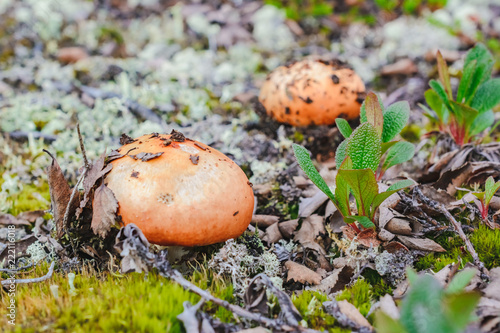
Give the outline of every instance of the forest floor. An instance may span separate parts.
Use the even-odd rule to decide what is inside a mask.
[[[448,65],[451,94],[460,94],[460,82],[466,75],[467,55],[479,42],[485,48],[491,70],[483,77],[495,88],[500,72],[500,6],[486,0],[380,1],[176,1],[172,0],[118,1],[5,0],[0,3],[0,221],[1,331],[24,332],[263,332],[320,331],[341,332],[500,332],[500,199],[486,179],[500,180],[500,142],[498,94],[485,94],[476,105],[490,122],[464,142],[457,142],[457,130],[429,114],[428,82],[438,80],[447,89],[443,63]],[[134,138],[144,134],[178,132],[223,152],[242,168],[252,184],[256,200],[253,221],[243,236],[228,242],[193,248],[169,247],[168,259],[162,256],[161,247],[127,236],[119,248],[113,246],[118,227],[104,241],[93,234],[84,240],[78,230],[93,217],[87,208],[79,221],[70,217],[69,233],[60,238],[53,198],[52,154],[70,185],[75,187],[86,167],[77,130],[78,124],[88,160],[96,165],[104,152],[120,148],[122,133]],[[261,85],[275,68],[312,56],[345,61],[363,80],[367,92],[374,91],[387,108],[397,102],[409,102],[409,121],[398,137],[414,145],[415,156],[388,170],[381,178],[377,190],[409,178],[414,184],[393,194],[382,204],[372,220],[376,226],[357,233],[347,226],[339,210],[301,169],[294,155],[294,143],[305,147],[328,187],[334,185],[340,166],[335,163],[336,151],[344,137],[335,124],[299,127],[279,123],[267,115],[258,98]],[[120,252],[129,240],[137,252],[125,256],[135,272],[123,273]],[[489,205],[484,205],[484,188],[493,190]],[[11,284],[9,280],[42,278],[25,283]],[[360,119],[349,120],[350,127],[359,128]],[[457,111],[472,115],[469,105]],[[81,194],[90,192],[80,185]]]

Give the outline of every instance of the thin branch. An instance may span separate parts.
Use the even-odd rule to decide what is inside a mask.
[[[481,277],[484,279],[489,280],[488,276],[485,272],[485,268],[484,263],[480,261],[479,257],[472,244],[464,232],[461,225],[445,207],[444,205],[433,200],[425,196],[417,186],[413,188],[415,193],[420,199],[420,200],[426,204],[433,209],[442,213],[448,220],[453,226],[455,230],[459,235],[464,242],[466,246],[467,250],[472,257],[475,265],[477,266],[481,273]]]
[[[80,146],[81,150],[85,165],[86,168],[89,168],[90,166],[86,155],[86,151],[84,145],[83,140],[80,129],[79,123],[77,123],[77,130],[79,141]]]
[[[303,326],[293,326],[285,324],[277,320],[269,318],[257,313],[251,312],[241,307],[220,299],[213,296],[207,291],[202,289],[185,279],[179,271],[170,268],[168,269],[161,269],[159,274],[176,282],[186,289],[213,303],[223,307],[237,315],[259,323],[275,330],[289,332],[295,332],[318,333],[319,331],[314,330],[302,327]]]
[[[17,268],[14,269],[0,268],[0,272],[18,272],[25,269],[33,267],[35,264],[33,261],[32,263],[25,266],[24,266]]]
[[[56,261],[53,261],[50,266],[48,271],[46,275],[43,276],[38,278],[26,279],[18,279],[12,280],[14,279],[9,279],[1,281],[1,286],[6,286],[15,283],[15,284],[26,283],[34,283],[43,281],[49,279],[52,275],[54,270],[55,262]]]

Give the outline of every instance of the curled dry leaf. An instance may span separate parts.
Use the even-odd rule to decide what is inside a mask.
[[[282,235],[286,238],[292,238],[293,234],[297,228],[299,224],[298,219],[294,219],[294,220],[285,221],[278,224],[279,229]]]
[[[328,301],[323,303],[323,307],[325,308],[326,312],[332,315],[338,321],[341,326],[349,328],[355,331],[361,331],[362,328],[364,332],[372,332],[373,328],[365,318],[364,318],[356,307],[345,300],[341,301]]]
[[[285,267],[288,271],[287,282],[292,280],[303,284],[308,283],[314,285],[319,285],[321,282],[321,275],[315,272],[303,265],[296,263],[292,261],[288,261],[285,263]]]
[[[4,213],[0,213],[0,225],[18,225],[16,226],[25,225],[31,225],[29,224],[31,223],[26,220],[15,217],[13,215]]]
[[[252,216],[251,224],[254,225],[258,226],[260,228],[266,228],[274,224],[279,221],[279,217],[278,216],[268,215],[261,215],[257,214]]]
[[[138,160],[138,159],[144,162],[151,160],[160,156],[164,153],[163,152],[153,153],[148,153],[142,152],[136,155],[127,155],[129,156],[136,160]]]
[[[94,195],[93,208],[93,213],[91,227],[95,234],[99,235],[103,238],[105,237],[115,222],[116,218],[116,214],[118,207],[118,203],[112,191],[103,183],[100,187],[97,188]]]
[[[279,222],[278,224],[277,222],[272,225],[266,229],[266,233],[262,239],[264,241],[268,243],[268,244],[272,244],[277,242],[281,239],[283,238],[279,228]]]
[[[143,233],[135,224],[131,223],[126,226],[121,228],[116,237],[114,248],[119,252],[122,257],[121,266],[121,273],[148,271],[150,266],[153,264],[155,255],[148,251],[150,245]]]
[[[78,208],[76,211],[76,218],[78,218],[82,212],[83,208],[86,206],[91,195],[91,191],[99,178],[103,176],[107,173],[112,169],[112,164],[108,164],[103,170],[106,156],[106,152],[104,152],[90,167],[83,181],[84,196],[80,203]]]
[[[430,239],[426,238],[416,238],[399,235],[398,236],[399,240],[405,245],[409,248],[425,251],[442,252],[447,252],[444,248],[434,241]]]
[[[65,227],[64,224],[64,217],[71,195],[71,189],[57,161],[53,155],[46,150],[44,150],[52,159],[52,163],[47,169],[49,189],[51,201],[53,218],[55,222],[57,234],[57,238],[61,238],[63,236]],[[75,212],[77,203],[75,201],[70,209],[69,214],[71,216]]]

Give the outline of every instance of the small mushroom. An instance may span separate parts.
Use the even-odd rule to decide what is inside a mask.
[[[125,224],[134,223],[139,227],[150,242],[161,245],[198,246],[211,244],[237,237],[245,231],[251,220],[254,206],[254,194],[246,175],[232,160],[220,152],[199,142],[184,138],[178,131],[170,135],[160,135],[156,134],[142,136],[123,146],[118,151],[126,156],[111,161],[113,168],[106,176],[105,183],[113,192],[119,204],[117,213]]]
[[[339,61],[328,61],[308,59],[286,66],[279,67],[269,74],[260,91],[259,100],[266,110],[267,114],[279,122],[287,123],[294,126],[323,125],[329,125],[334,123],[337,117],[352,119],[359,116],[361,104],[364,98],[365,90],[364,84],[359,76],[345,64]]]

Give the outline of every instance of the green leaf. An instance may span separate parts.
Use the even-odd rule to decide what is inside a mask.
[[[440,51],[438,51],[437,54],[437,68],[438,66],[439,77],[441,82],[444,86],[445,92],[447,93],[448,99],[452,100],[453,99],[452,92],[448,67]]]
[[[441,124],[446,124],[448,123],[449,115],[449,111],[448,109],[442,100],[439,96],[435,90],[429,89],[424,94],[425,99],[430,108],[434,111],[441,122]]]
[[[488,207],[491,200],[500,187],[500,181],[496,182],[495,184],[494,179],[491,175],[486,181],[485,186],[484,203],[486,207]]]
[[[366,99],[364,100],[362,104],[360,110],[360,122],[363,123],[367,122],[366,111]],[[377,97],[381,110],[384,111],[385,109],[383,102],[379,95],[375,94]]]
[[[443,289],[438,281],[428,274],[424,274],[414,278],[414,281],[410,281],[410,288],[402,302],[400,312],[401,316],[400,320],[407,330],[411,333],[438,332],[452,332],[450,329],[451,324],[447,322],[447,318],[445,318],[442,303],[444,293]]]
[[[477,274],[477,270],[470,268],[469,269],[465,269],[455,275],[448,285],[447,290],[446,288],[446,293],[451,294],[455,293],[459,293],[463,291],[465,287],[469,284],[473,277]]]
[[[371,123],[366,122],[362,124],[352,133],[348,143],[347,144],[346,153],[352,159],[354,169],[364,169],[369,168],[376,172],[377,169],[380,162],[381,152],[381,142],[377,132]]]
[[[341,142],[337,148],[335,155],[335,160],[337,168],[338,169],[345,159],[347,155],[346,150],[349,139],[345,139],[345,140]]]
[[[471,137],[476,135],[482,132],[493,124],[495,119],[494,113],[491,109],[487,111],[479,114],[474,120],[470,126],[469,130],[469,134]]]
[[[347,139],[351,135],[352,131],[352,129],[347,120],[346,120],[342,118],[336,118],[336,123],[337,127],[342,135]]]
[[[399,141],[391,141],[389,142],[385,142],[381,144],[381,155],[382,155],[390,148]]]
[[[301,146],[293,143],[293,150],[298,163],[301,168],[314,184],[323,192],[333,201],[335,202],[335,197],[324,180],[314,166],[310,157],[308,150]]]
[[[356,221],[366,228],[375,228],[375,224],[366,216],[360,216],[352,215],[347,217],[350,219],[352,219]]]
[[[388,142],[393,139],[396,135],[400,133],[402,129],[406,126],[410,115],[410,107],[408,102],[404,101],[392,104],[388,107],[383,115],[383,123],[382,142]]]
[[[384,127],[384,120],[383,109],[380,105],[377,96],[373,92],[369,92],[365,100],[365,109],[367,122],[373,125],[380,138],[382,135],[382,131]]]
[[[454,114],[458,124],[466,129],[466,138],[468,138],[470,127],[470,126],[478,115],[478,111],[469,107],[466,105],[458,103],[454,101],[451,101],[451,105],[452,105],[455,111]],[[467,140],[464,141],[467,142]]]
[[[494,60],[491,54],[483,44],[477,44],[474,48],[469,51],[466,57],[465,62],[466,67],[470,63],[475,60],[476,64],[468,88],[464,94],[466,100],[466,104],[469,104],[473,97],[479,85],[489,79],[491,75],[493,67]]]
[[[477,63],[476,59],[470,62],[465,64],[464,67],[462,77],[460,81],[459,86],[457,92],[457,96],[456,101],[460,103],[465,103],[466,101],[466,93],[468,90],[471,84],[473,74],[475,70]]]
[[[431,87],[436,93],[441,100],[444,105],[448,108],[448,110],[453,112],[453,110],[450,104],[450,101],[442,84],[436,80],[432,80],[428,83]]]
[[[375,311],[375,327],[377,330],[377,332],[392,333],[406,333],[408,332],[402,324],[385,313],[381,310]]]
[[[348,184],[345,179],[341,175],[337,174],[335,191],[336,205],[340,212],[344,218],[351,215],[351,212],[349,199],[350,193]],[[348,163],[348,159],[347,158],[343,164]],[[343,166],[342,164],[339,169]]]
[[[384,201],[391,195],[399,191],[400,190],[413,185],[415,184],[413,180],[408,179],[406,180],[402,180],[396,183],[391,186],[384,192],[377,194],[373,200],[371,205],[371,209],[369,217],[371,218],[375,215],[376,211],[383,201]]]
[[[490,110],[500,103],[500,78],[495,79],[491,79],[487,81],[480,85],[471,103],[471,107],[477,110],[481,113]]]
[[[358,211],[358,215],[363,216],[370,216],[370,208],[373,200],[378,193],[378,185],[373,172],[371,169],[351,170],[340,169],[337,174],[337,180],[340,176],[350,188],[356,200]]]
[[[400,141],[395,144],[388,150],[388,154],[383,164],[382,169],[385,170],[393,166],[407,161],[414,156],[414,145],[408,142],[404,141]]]
[[[480,299],[480,294],[472,292],[456,294],[447,296],[443,304],[446,320],[452,325],[453,329],[446,332],[454,332],[459,333],[464,332],[469,323],[473,322],[475,319],[474,311]]]

